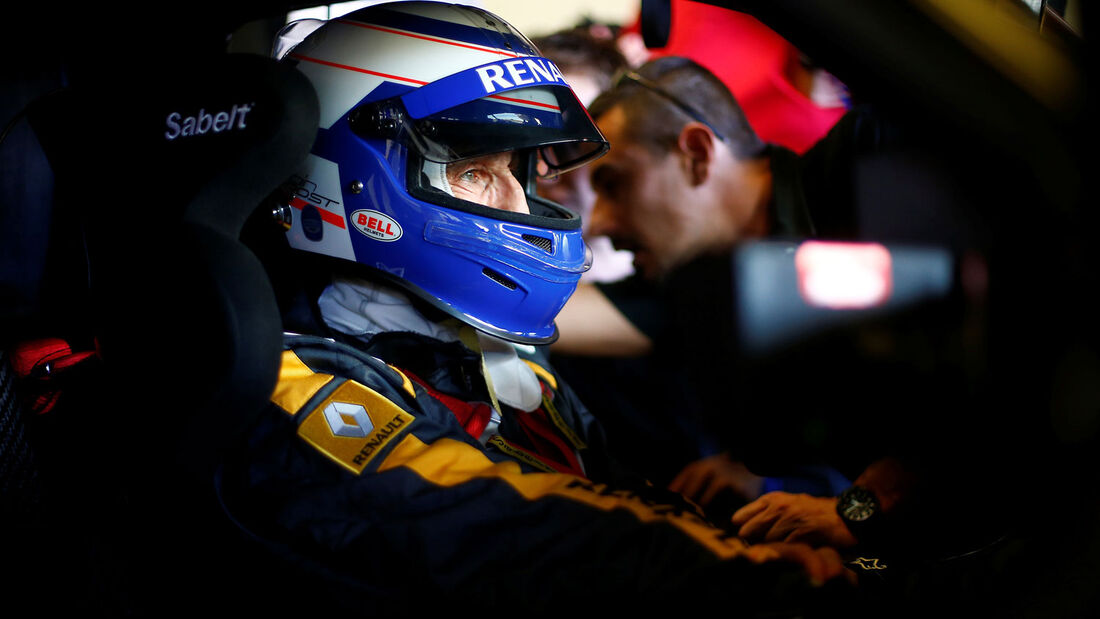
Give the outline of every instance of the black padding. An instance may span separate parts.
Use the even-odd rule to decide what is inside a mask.
[[[238,241],[244,221],[307,155],[317,129],[318,105],[311,84],[295,69],[260,55],[229,54],[202,61],[157,65],[147,74],[115,78],[48,96],[28,108],[28,118],[56,176],[54,220],[78,231],[58,238],[80,238],[83,248],[57,248],[86,259],[86,290],[71,290],[71,299],[89,299],[83,310],[103,356],[109,380],[118,395],[113,414],[131,415],[134,432],[160,436],[158,457],[166,457],[177,443],[184,464],[206,471],[217,448],[243,427],[268,398],[275,385],[281,344],[281,323],[272,288],[258,259]]]
[[[668,43],[672,22],[672,15],[671,0],[640,0],[640,29],[646,48],[664,48]]]
[[[28,419],[27,442],[5,427],[1,463],[20,463],[33,452],[37,469],[11,479],[35,494],[40,489],[21,480],[41,481],[42,518],[21,517],[11,555],[16,587],[43,609],[102,609],[115,616],[202,608],[236,594],[244,604],[253,598],[241,566],[252,558],[220,512],[213,494],[213,474],[221,455],[265,407],[278,377],[283,323],[264,265],[239,239],[244,222],[307,156],[317,130],[319,111],[312,85],[295,69],[258,55],[224,55],[169,62],[151,57],[148,72],[89,82],[41,99],[27,109],[27,120],[54,176],[48,240],[41,237],[41,224],[27,231],[46,247],[40,295],[20,294],[40,305],[4,313],[5,345],[29,337],[64,337],[80,351],[98,345],[103,362],[48,415]],[[61,596],[55,596],[52,569],[59,564],[82,577]],[[4,393],[3,421],[17,414],[15,396]],[[190,116],[196,130],[184,132]]]
[[[157,65],[148,75],[129,75],[121,82],[114,78],[40,99],[27,113],[60,184],[78,192],[85,218],[102,224],[102,233],[117,236],[124,230],[149,230],[149,224],[167,223],[185,216],[210,224],[240,226],[261,195],[280,182],[289,162],[299,161],[311,143],[316,129],[316,101],[310,83],[295,70],[259,55],[231,54],[201,63],[172,66]],[[147,206],[127,217],[109,216],[113,205],[132,205],[136,199]],[[241,206],[226,206],[230,202],[240,202]]]
[[[24,410],[15,387],[16,378],[6,351],[0,348],[0,521],[15,522],[21,519],[36,516],[40,505],[41,490],[36,457],[26,437]]]

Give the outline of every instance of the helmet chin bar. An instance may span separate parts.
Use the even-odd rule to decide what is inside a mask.
[[[461,310],[441,300],[407,280],[396,277],[387,272],[364,265],[358,265],[367,277],[381,282],[388,283],[411,293],[410,298],[415,303],[422,303],[443,314],[451,317],[480,331],[490,335],[513,343],[531,345],[548,345],[554,343],[559,337],[559,332],[556,325],[552,325],[553,329],[550,335],[543,337],[518,333],[499,327]]]

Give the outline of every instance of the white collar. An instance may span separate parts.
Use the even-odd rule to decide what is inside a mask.
[[[416,309],[405,294],[391,287],[364,280],[338,277],[324,290],[318,301],[323,320],[329,327],[346,334],[365,340],[381,332],[402,331],[413,332],[446,342],[463,340],[459,331],[452,325],[431,321]],[[497,400],[524,411],[534,411],[542,402],[541,386],[534,371],[518,356],[515,345],[502,339],[477,331],[476,342],[463,341],[469,347],[479,346],[482,359],[482,369],[487,378],[487,384]]]

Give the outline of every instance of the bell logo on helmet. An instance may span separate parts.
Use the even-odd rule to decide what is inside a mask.
[[[350,219],[355,228],[365,235],[373,239],[385,242],[397,241],[403,234],[402,228],[397,221],[379,211],[371,210],[357,210],[351,214]]]
[[[334,435],[351,438],[360,438],[365,437],[373,430],[374,426],[364,407],[358,404],[339,402],[333,401],[323,411],[326,420]]]
[[[247,128],[246,123],[248,113],[252,111],[255,104],[235,104],[230,109],[209,113],[201,107],[196,115],[184,117],[180,112],[172,112],[166,118],[166,125],[167,129],[164,134],[166,140],[171,141],[181,137],[185,137],[236,130],[242,130]]]

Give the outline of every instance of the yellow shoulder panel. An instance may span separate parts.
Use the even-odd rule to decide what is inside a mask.
[[[331,460],[353,473],[358,475],[392,439],[404,433],[413,422],[414,417],[381,394],[361,384],[349,380],[338,387],[307,416],[298,429],[299,436]]]
[[[276,388],[270,400],[291,415],[296,415],[319,390],[334,377],[329,374],[315,373],[292,351],[288,350],[283,352],[281,365]]]

